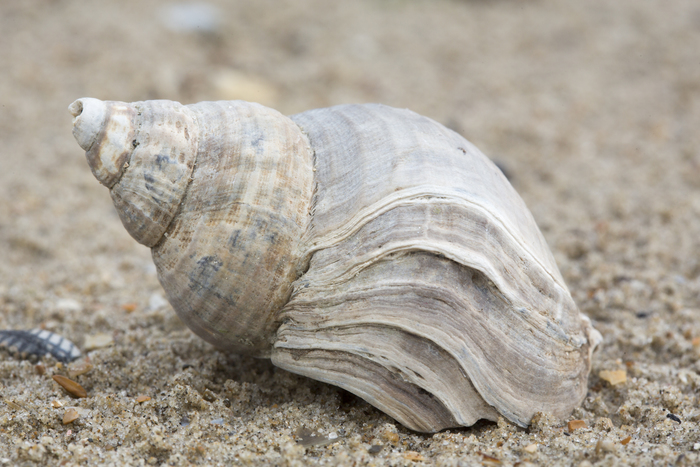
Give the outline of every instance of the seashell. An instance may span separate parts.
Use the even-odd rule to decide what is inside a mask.
[[[0,347],[4,347],[13,353],[18,355],[22,358],[27,358],[31,356],[40,358],[48,354],[52,356],[57,360],[63,362],[68,362],[76,359],[80,357],[81,353],[77,346],[70,341],[57,334],[47,331],[39,329],[27,330],[0,330]]]
[[[71,104],[75,138],[84,150],[93,173],[108,188],[124,226],[137,241],[149,247],[168,300],[184,322],[197,334],[222,349],[268,358],[278,367],[341,387],[361,397],[413,430],[428,432],[473,424],[480,419],[497,420],[499,415],[525,427],[537,411],[565,418],[586,396],[591,354],[601,337],[575,305],[541,233],[521,198],[494,164],[468,141],[437,123],[412,112],[375,104],[342,106],[313,110],[288,117],[261,105],[240,101],[206,102],[190,105],[167,101],[125,103],[83,98]]]

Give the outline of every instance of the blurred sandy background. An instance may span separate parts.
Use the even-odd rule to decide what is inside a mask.
[[[693,0],[587,1],[510,0],[216,1],[183,4],[164,1],[7,0],[0,9],[0,330],[42,327],[68,337],[84,349],[93,338],[104,339],[88,354],[93,370],[75,378],[88,390],[88,399],[72,399],[49,377],[67,370],[45,359],[46,373],[40,376],[32,363],[0,353],[0,465],[266,465],[696,465],[700,460],[700,298],[700,4]],[[566,422],[542,418],[526,431],[503,422],[427,435],[410,432],[367,404],[344,391],[277,370],[268,363],[220,353],[188,332],[163,300],[149,251],[132,240],[121,226],[106,189],[95,181],[72,135],[68,104],[82,96],[128,101],[164,98],[190,103],[202,100],[239,99],[258,101],[288,114],[341,103],[376,102],[413,109],[458,131],[503,166],[538,221],[577,303],[605,337],[595,356],[586,402],[570,417],[587,423],[571,433]],[[625,371],[626,380],[614,386],[598,375],[603,371]],[[81,417],[70,425],[61,424],[67,407],[76,407]],[[310,432],[337,441],[314,445]],[[152,398],[139,404],[139,394]]]

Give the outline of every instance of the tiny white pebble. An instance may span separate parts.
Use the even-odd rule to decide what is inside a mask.
[[[338,436],[336,432],[332,432],[328,434],[328,439],[334,439],[338,438]]]
[[[155,310],[168,305],[168,303],[163,297],[163,296],[158,293],[154,293],[150,296],[149,301],[149,303],[148,308],[151,310]]]

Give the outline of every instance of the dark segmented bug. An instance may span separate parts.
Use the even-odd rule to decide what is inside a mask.
[[[81,356],[81,353],[77,346],[69,340],[57,334],[47,331],[39,329],[34,329],[30,330],[0,330],[0,347],[6,349],[22,358],[27,358],[35,356],[40,358],[48,354],[52,355],[57,361],[68,362],[74,360]]]

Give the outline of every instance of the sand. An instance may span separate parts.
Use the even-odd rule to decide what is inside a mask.
[[[155,1],[13,0],[0,3],[0,329],[46,328],[77,343],[93,368],[73,378],[87,390],[88,398],[72,399],[51,377],[74,369],[47,357],[38,363],[0,353],[0,465],[636,465],[697,465],[700,461],[700,323],[700,21],[700,5],[694,0],[482,1],[352,1],[303,0],[240,2],[211,1],[178,19],[176,4]],[[163,98],[185,102],[239,98],[261,102],[287,114],[345,102],[379,102],[425,114],[460,132],[505,169],[540,226],[579,307],[605,337],[594,356],[587,400],[565,421],[540,415],[527,430],[502,421],[432,434],[413,433],[350,393],[276,369],[269,362],[222,353],[190,333],[165,302],[148,249],[135,243],[122,228],[106,189],[95,181],[72,135],[67,105],[82,96],[128,101]],[[65,425],[61,420],[71,406],[79,418]]]

